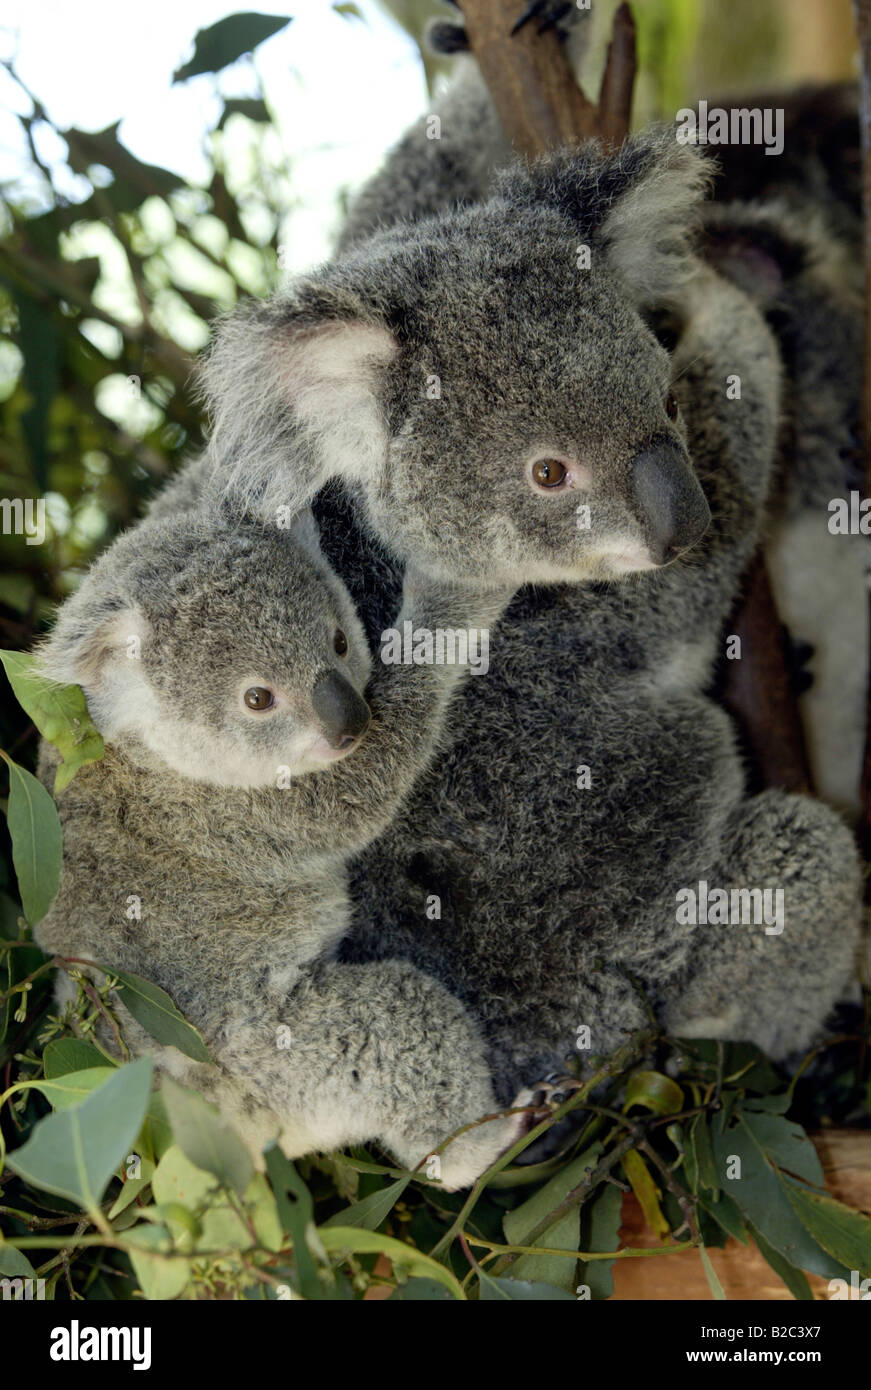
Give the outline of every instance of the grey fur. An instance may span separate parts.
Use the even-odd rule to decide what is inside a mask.
[[[507,171],[490,201],[380,233],[219,335],[208,376],[216,408],[215,479],[248,499],[305,494],[330,475],[344,477],[354,494],[350,511],[332,489],[318,508],[325,547],[355,596],[371,637],[382,619],[384,551],[438,574],[512,573],[518,579],[599,580],[609,575],[595,549],[627,524],[631,459],[663,428],[687,448],[714,517],[701,544],[672,566],[615,585],[595,583],[521,593],[507,616],[495,679],[464,690],[454,739],[356,870],[358,925],[341,949],[356,961],[402,956],[444,982],[485,1028],[502,1100],[531,1072],[561,1064],[582,1024],[591,1027],[594,1051],[611,1049],[645,1016],[626,972],[638,977],[669,1028],[688,1034],[751,1039],[780,1059],[809,1043],[852,974],[858,939],[860,888],[856,850],[845,826],[823,804],[774,792],[749,799],[731,723],[707,695],[742,571],[761,536],[781,416],[780,355],[775,339],[746,295],[697,264],[685,245],[704,166],[667,136],[637,137],[613,160],[587,148]],[[365,381],[370,411],[354,450],[293,417],[292,346],[298,335],[341,318],[392,334],[397,344]],[[592,531],[579,542],[555,507],[545,513],[518,484],[516,463],[533,440],[555,441],[559,453],[593,459]],[[784,889],[787,921],[781,936],[742,926],[685,928],[677,924],[676,894],[704,880],[713,886]],[[665,307],[678,341],[670,355],[655,342],[641,315]],[[593,247],[592,271],[579,277],[572,254],[580,241]],[[683,415],[669,426],[661,410],[670,381]],[[441,377],[442,399],[426,400],[421,380],[432,371]],[[423,905],[433,893],[443,900],[442,921],[429,922]],[[591,768],[592,788],[577,789],[576,768]],[[727,399],[728,379],[740,378],[741,399]]]
[[[516,166],[505,172],[493,199],[475,207],[380,234],[343,260],[293,282],[271,301],[243,309],[219,326],[203,375],[214,423],[211,444],[216,486],[227,500],[267,518],[307,503],[331,476],[357,487],[373,531],[402,559],[424,553],[430,573],[509,584],[614,577],[614,554],[636,553],[643,568],[652,515],[633,492],[634,460],[654,442],[684,454],[681,429],[667,417],[668,357],[640,315],[647,305],[677,296],[699,267],[687,243],[708,175],[703,160],[664,135],[650,134],[629,142],[620,155],[606,161],[597,147],[554,155],[530,171]],[[532,488],[528,465],[541,454],[572,460],[592,477],[549,497]],[[578,528],[577,503],[590,503],[591,527]],[[684,456],[682,490],[698,490]],[[591,267],[578,268],[579,246],[589,246]],[[631,378],[632,392],[613,386]]]
[[[160,1048],[122,1011],[136,1051],[152,1051],[163,1068],[216,1097],[257,1151],[276,1134],[289,1155],[378,1138],[405,1164],[416,1165],[453,1131],[497,1108],[482,1040],[468,1013],[436,982],[402,961],[357,966],[336,961],[336,949],[349,921],[345,863],[385,826],[438,745],[459,666],[380,667],[368,688],[376,719],[347,758],[278,781],[299,731],[316,723],[311,691],[327,671],[363,693],[370,674],[370,655],[348,594],[320,557],[311,529],[300,523],[286,534],[224,519],[191,505],[172,519],[156,516],[118,539],[66,604],[41,654],[42,668],[55,678],[80,681],[108,746],[104,760],[83,769],[57,800],[65,837],[61,892],[36,933],[44,949],[139,973],[166,989],[207,1040],[217,1066],[194,1063],[172,1048]],[[406,575],[404,617],[428,627],[487,626],[497,618],[507,595],[449,588]],[[522,1131],[523,1115],[498,1118],[453,1142],[441,1158],[444,1187],[466,1186]],[[274,687],[283,702],[270,717],[245,713],[236,695],[250,681]],[[44,744],[39,770],[49,785],[58,754]],[[347,633],[349,652],[340,658],[330,643],[337,624]],[[138,658],[127,653],[130,634],[141,643]]]

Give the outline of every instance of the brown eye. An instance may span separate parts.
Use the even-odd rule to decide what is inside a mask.
[[[274,693],[267,687],[250,687],[244,693],[244,703],[250,710],[261,712],[270,709],[275,703]]]
[[[342,658],[348,653],[348,643],[345,633],[340,629],[336,629],[333,638],[333,644],[335,652]]]
[[[531,470],[532,477],[535,483],[542,488],[549,489],[559,487],[567,476],[567,469],[559,460],[551,459],[541,459],[534,463]]]
[[[665,409],[669,419],[674,420],[677,418],[679,411],[678,401],[671,391],[666,395],[665,402]]]

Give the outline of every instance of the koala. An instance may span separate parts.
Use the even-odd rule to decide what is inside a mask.
[[[854,821],[858,818],[869,664],[865,572],[868,566],[866,538],[829,534],[827,503],[862,487],[856,463],[861,389],[863,275],[858,94],[855,83],[741,98],[740,106],[783,108],[785,151],[773,160],[757,145],[718,146],[708,163],[715,203],[708,203],[698,229],[698,253],[750,293],[775,328],[786,370],[784,402],[787,425],[782,432],[777,486],[770,504],[771,524],[763,536],[775,600],[798,651],[813,649],[812,682],[800,701],[814,785],[819,795]],[[470,54],[458,7],[455,19],[433,22],[427,37],[436,53],[457,54],[453,84],[434,106],[438,139],[429,114],[411,127],[352,203],[338,244],[342,254],[393,222],[409,223],[489,198],[512,155],[481,74]],[[548,29],[555,18],[566,29],[569,60],[584,74],[593,24],[590,11],[540,5],[524,12],[523,20]],[[730,107],[734,102],[717,98],[711,105]]]
[[[770,200],[716,202],[706,212],[703,234],[704,257],[754,298],[777,336],[786,369],[777,471],[779,504],[773,508],[765,546],[776,606],[792,637],[810,657],[798,691],[813,784],[819,795],[853,819],[858,817],[869,663],[867,575],[871,558],[867,534],[845,528],[837,514],[863,487],[860,447],[863,269],[852,240],[836,231],[847,215],[844,207],[836,219],[825,201],[799,211],[786,193]]]
[[[608,1052],[647,1019],[637,984],[672,1033],[750,1040],[781,1060],[814,1038],[855,967],[860,914],[860,872],[854,842],[840,818],[821,802],[773,791],[751,798],[731,721],[708,696],[742,574],[764,531],[783,404],[783,360],[774,334],[749,294],[702,263],[690,244],[710,171],[698,151],[676,145],[672,133],[645,132],[608,158],[595,144],[501,171],[484,200],[381,228],[220,328],[205,373],[214,422],[203,487],[269,516],[314,498],[323,547],[349,588],[372,641],[406,564],[468,584],[486,575],[525,584],[505,615],[494,679],[464,686],[449,740],[382,834],[351,866],[357,920],[339,952],[356,965],[401,957],[444,984],[480,1024],[503,1103],[531,1070],[558,1068],[583,1033],[596,1053]],[[751,894],[784,894],[778,923],[686,925],[677,905],[704,885]]]
[[[378,1138],[404,1165],[416,1166],[456,1129],[497,1109],[482,1037],[466,1010],[437,982],[400,959],[358,966],[337,960],[337,948],[350,920],[346,863],[386,826],[443,739],[447,705],[463,669],[456,663],[373,668],[368,646],[348,591],[325,562],[309,515],[282,532],[208,512],[190,499],[172,515],[155,516],[118,538],[64,605],[38,659],[46,676],[80,684],[107,746],[104,759],[82,769],[57,799],[65,840],[60,893],[35,934],[45,950],[140,974],[166,989],[208,1043],[215,1065],[191,1061],[172,1047],[160,1047],[121,1009],[133,1051],[154,1053],[160,1068],[217,1099],[256,1153],[276,1135],[289,1156]],[[483,627],[495,622],[508,595],[479,587],[451,588],[407,570],[400,621],[433,629]],[[447,1190],[467,1185],[525,1130],[530,1111],[500,1115],[454,1140],[440,1157],[440,1179]],[[39,772],[48,786],[58,759],[55,749],[43,744]]]

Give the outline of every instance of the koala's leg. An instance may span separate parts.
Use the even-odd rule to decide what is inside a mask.
[[[417,1167],[455,1130],[498,1110],[482,1039],[459,1003],[439,984],[406,963],[391,961],[363,965],[319,964],[275,1012],[261,1008],[256,1016],[226,1013],[204,1032],[216,1061],[228,1079],[228,1099],[235,1118],[239,1115],[234,1095],[241,1089],[253,1103],[276,1116],[280,1144],[289,1157],[378,1139],[405,1167]],[[469,1185],[529,1127],[530,1116],[519,1113],[490,1120],[456,1139],[424,1172],[439,1179],[448,1191]],[[212,1096],[221,1103],[216,1068],[199,1068],[212,1076]],[[261,1138],[262,1126],[252,1109],[252,1135]]]
[[[856,971],[861,915],[861,873],[853,838],[833,810],[810,798],[769,791],[745,803],[735,814],[725,854],[719,865],[699,875],[712,888],[782,889],[782,930],[754,925],[687,925],[685,930],[692,934],[688,967],[662,991],[663,1020],[668,1031],[679,1036],[752,1041],[777,1061],[808,1047]]]

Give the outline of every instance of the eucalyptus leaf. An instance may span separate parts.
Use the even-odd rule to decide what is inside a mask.
[[[814,1192],[787,1179],[783,1184],[787,1198],[794,1212],[811,1233],[819,1245],[849,1270],[857,1270],[861,1277],[871,1277],[871,1218],[861,1212],[850,1209],[827,1194]]]
[[[343,1209],[323,1223],[328,1227],[332,1225],[353,1226],[375,1231],[387,1218],[396,1202],[405,1190],[411,1180],[411,1173],[408,1176],[377,1190],[360,1200]]]
[[[88,712],[84,694],[79,685],[63,685],[50,680],[39,673],[34,655],[0,650],[0,657],[16,698],[46,740],[58,749],[63,760],[57,768],[54,787],[55,794],[63,790],[81,766],[101,759],[105,752],[103,741]]]
[[[139,1024],[154,1038],[165,1045],[172,1045],[195,1061],[208,1063],[212,1060],[199,1031],[185,1019],[168,994],[161,988],[135,974],[100,965],[100,970],[118,980],[117,991],[122,1002]]]
[[[56,1079],[72,1073],[111,1065],[106,1057],[92,1044],[82,1040],[73,1038],[55,1040],[46,1045],[43,1057],[46,1079]]]
[[[723,1190],[736,1204],[745,1218],[769,1244],[793,1265],[828,1278],[844,1276],[844,1270],[817,1242],[793,1210],[787,1197],[786,1182],[769,1160],[750,1128],[743,1123],[740,1116],[734,1117],[731,1127],[722,1135],[714,1127],[713,1138],[714,1157],[722,1180]],[[738,1171],[735,1160],[740,1162],[740,1175],[729,1179],[727,1172]]]
[[[107,1069],[107,1077],[98,1088],[77,1104],[58,1111],[38,1122],[26,1143],[8,1157],[8,1166],[31,1185],[70,1199],[91,1212],[98,1207],[110,1179],[130,1151],[145,1114],[152,1078],[152,1060],[145,1058],[114,1070]]]
[[[292,1238],[299,1291],[306,1299],[322,1299],[330,1296],[330,1287],[321,1280],[309,1242],[314,1229],[314,1208],[311,1195],[290,1160],[286,1158],[276,1143],[265,1149],[267,1174],[273,1190],[282,1227]]]
[[[290,16],[265,15],[253,12],[244,12],[230,15],[205,28],[198,30],[194,40],[194,51],[190,59],[175,71],[173,78],[174,84],[204,73],[216,73],[253,50],[260,44],[286,27],[292,21]]]
[[[527,1234],[560,1205],[569,1193],[584,1181],[588,1171],[594,1168],[601,1152],[601,1144],[597,1143],[587,1149],[520,1206],[504,1214],[503,1225],[507,1244],[525,1245]],[[512,1264],[510,1278],[532,1283],[541,1283],[572,1291],[576,1283],[575,1275],[576,1259],[551,1255],[522,1255]],[[549,1248],[577,1252],[580,1244],[580,1206],[577,1205],[561,1216],[538,1237],[536,1244]]]
[[[662,1073],[651,1070],[640,1070],[633,1073],[627,1081],[624,1105],[624,1112],[635,1106],[642,1107],[662,1116],[679,1113],[683,1109],[684,1101],[683,1091],[675,1081]]]
[[[619,1235],[622,1218],[623,1194],[622,1189],[614,1184],[605,1183],[594,1197],[582,1207],[580,1241],[583,1249],[590,1252],[617,1251],[620,1245]],[[596,1260],[582,1263],[579,1269],[578,1282],[588,1286],[592,1300],[600,1302],[611,1297],[614,1291],[613,1260]]]
[[[215,1176],[221,1184],[243,1194],[254,1172],[250,1153],[243,1142],[219,1113],[217,1109],[198,1094],[180,1086],[168,1076],[162,1080],[161,1089],[175,1141],[188,1159],[200,1169]]]
[[[767,1242],[760,1232],[753,1230],[752,1234],[758,1248],[766,1261],[786,1286],[797,1301],[814,1301],[813,1292],[804,1273],[795,1267]]]
[[[7,819],[12,846],[12,854],[24,915],[31,926],[37,925],[47,913],[58,891],[62,859],[62,833],[56,807],[50,795],[38,780],[4,753],[0,752],[9,767],[10,784]]]

